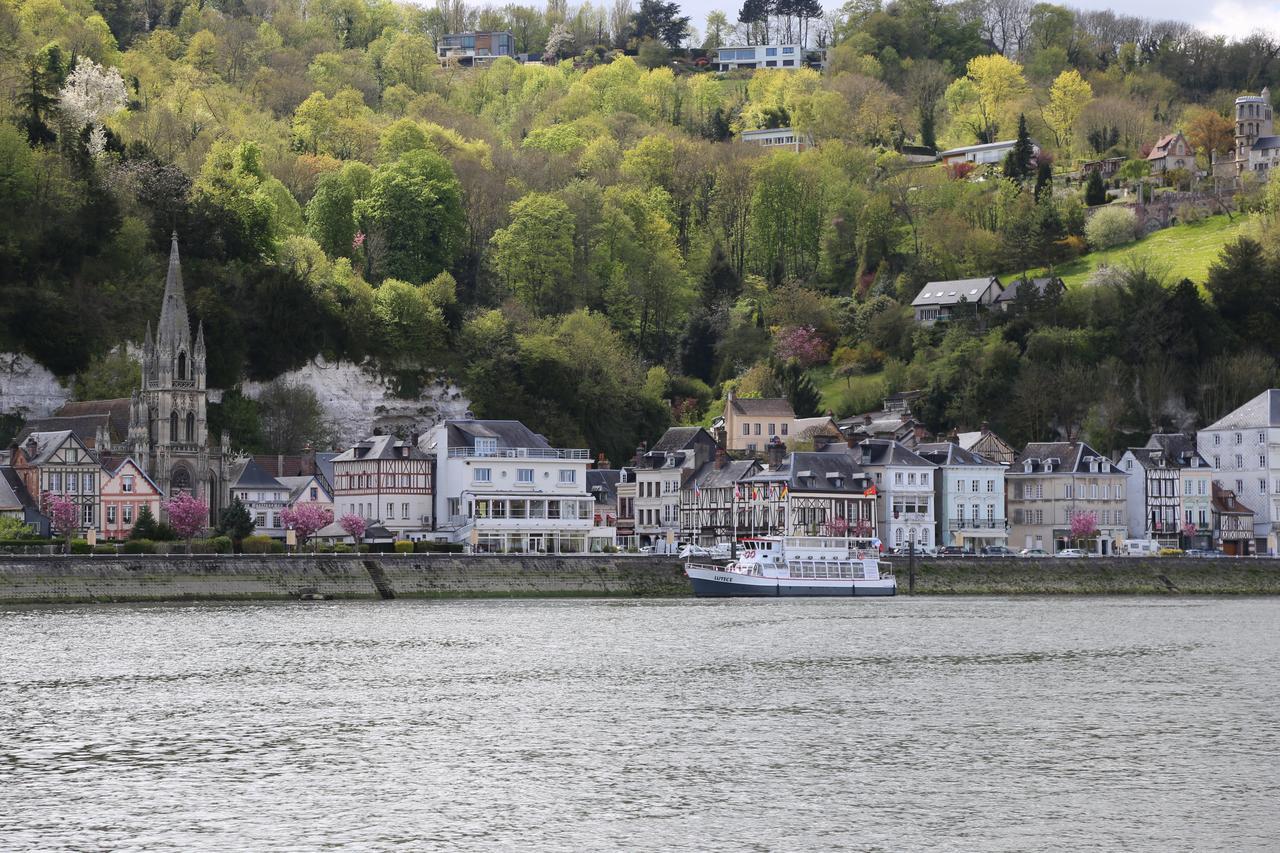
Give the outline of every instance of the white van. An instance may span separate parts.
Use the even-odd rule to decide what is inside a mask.
[[[1142,539],[1131,539],[1122,541],[1122,553],[1129,556],[1158,556],[1161,548],[1160,544],[1156,540]]]

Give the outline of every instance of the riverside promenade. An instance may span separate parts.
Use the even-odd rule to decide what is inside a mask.
[[[552,556],[410,554],[320,555],[11,556],[0,557],[0,604],[115,602],[284,600],[310,598],[357,599],[531,597],[683,597],[692,594],[680,563],[673,558],[620,555]],[[906,559],[893,560],[900,595],[1280,595],[1280,560],[1250,559],[1125,558],[1054,560],[923,559],[915,565],[913,593]]]

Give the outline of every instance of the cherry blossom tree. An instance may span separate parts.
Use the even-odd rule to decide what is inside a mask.
[[[828,361],[830,350],[828,342],[811,325],[786,327],[779,331],[775,339],[775,353],[783,362],[792,362],[806,368]]]
[[[839,537],[843,537],[848,533],[850,526],[848,521],[843,518],[833,518],[826,522],[827,535]]]
[[[102,123],[104,119],[124,109],[127,103],[127,93],[121,74],[115,68],[106,68],[82,56],[77,62],[75,70],[69,75],[59,95],[59,105],[62,112],[77,130],[88,126],[90,130],[88,148],[94,156],[101,154],[106,145],[106,133]]]
[[[45,492],[42,496],[43,511],[50,519],[52,531],[59,536],[63,538],[68,548],[74,532],[78,529],[79,523],[77,508],[74,502],[65,496]]]
[[[170,525],[178,535],[186,541],[189,549],[193,538],[207,529],[209,520],[209,507],[205,502],[195,497],[188,492],[183,491],[163,504]]]
[[[367,521],[361,516],[354,513],[348,513],[339,520],[339,524],[346,533],[352,537],[358,550],[363,536],[367,527]]]
[[[333,512],[329,507],[316,503],[302,503],[294,507],[287,508],[280,513],[281,522],[287,528],[291,528],[296,532],[299,546],[308,540],[318,531],[333,522]]]
[[[1098,534],[1098,523],[1096,513],[1088,511],[1077,511],[1070,516],[1070,529],[1073,540],[1079,543]]]

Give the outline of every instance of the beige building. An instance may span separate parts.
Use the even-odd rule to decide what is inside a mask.
[[[760,454],[775,436],[785,444],[795,432],[796,418],[792,405],[784,398],[738,398],[731,389],[727,394],[723,422],[728,450]]]
[[[1119,543],[1127,537],[1126,516],[1126,475],[1108,459],[1082,442],[1029,443],[1006,473],[1008,512],[1010,524],[1009,546],[1014,549],[1040,549],[1052,553],[1071,547],[1081,547],[1098,554],[1115,554]],[[1072,519],[1082,513],[1094,514],[1097,533],[1081,546],[1072,540]]]

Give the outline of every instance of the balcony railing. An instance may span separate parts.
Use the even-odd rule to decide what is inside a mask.
[[[468,447],[456,447],[448,449],[448,458],[494,458],[539,459],[590,460],[588,449],[574,448],[499,448],[489,451],[483,451]]]
[[[1000,530],[1004,530],[1006,526],[1006,520],[1003,518],[998,518],[990,519],[981,518],[977,519],[949,519],[948,524],[948,530],[965,530],[969,529],[978,530],[988,530],[993,529]]]

